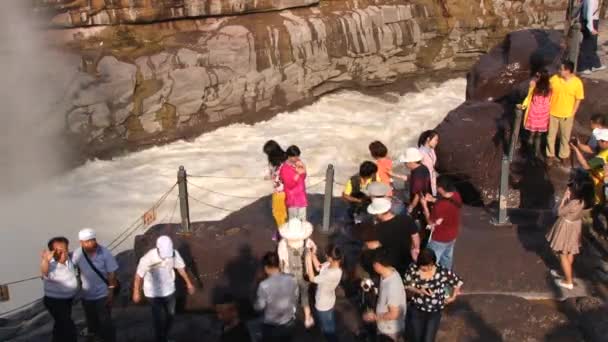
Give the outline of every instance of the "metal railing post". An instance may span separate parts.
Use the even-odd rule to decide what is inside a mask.
[[[325,233],[329,233],[330,231],[331,220],[332,210],[333,190],[334,180],[334,166],[329,164],[326,171],[324,201],[323,213],[322,232]]]
[[[509,170],[510,164],[508,155],[503,155],[501,163],[501,173],[499,193],[498,200],[499,200],[498,207],[499,205],[497,218],[492,219],[492,224],[497,225],[505,225],[509,223],[509,219],[507,215],[507,200],[509,181]]]
[[[190,233],[190,227],[189,204],[188,199],[187,178],[187,174],[184,166],[180,166],[178,172],[177,176],[178,180],[179,198],[180,205],[181,219],[181,231],[186,233]]]
[[[511,139],[509,147],[508,157],[510,162],[512,162],[514,157],[519,138],[522,119],[523,113],[523,109],[516,108],[514,122],[513,126]]]

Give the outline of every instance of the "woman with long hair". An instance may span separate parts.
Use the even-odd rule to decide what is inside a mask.
[[[550,272],[556,279],[556,284],[561,287],[570,290],[574,289],[573,276],[573,264],[575,255],[579,254],[581,245],[582,229],[582,218],[585,210],[591,208],[594,202],[594,189],[592,180],[587,173],[583,171],[579,171],[569,183],[557,209],[558,219],[546,236],[552,250],[559,255],[559,258],[564,277],[560,276],[557,271],[553,270]]]
[[[437,195],[437,191],[436,182],[438,174],[435,169],[435,167],[437,160],[437,156],[435,150],[439,142],[439,133],[434,130],[427,130],[422,133],[419,138],[418,143],[418,148],[421,153],[423,158],[421,163],[427,167],[430,173],[432,195],[435,196]]]
[[[523,121],[524,127],[528,133],[528,146],[534,149],[534,155],[538,161],[542,159],[541,145],[542,140],[548,129],[550,114],[550,103],[551,99],[550,76],[546,69],[541,69],[530,83],[528,95],[524,101],[519,107],[525,110],[525,115]]]
[[[273,187],[272,202],[272,213],[278,228],[287,222],[287,210],[285,202],[285,197],[284,186],[280,176],[280,171],[284,163],[287,159],[287,155],[285,152],[277,142],[273,140],[268,140],[263,147],[263,152],[268,156],[269,173],[269,177],[272,182]],[[274,233],[273,240],[278,239],[278,233]]]

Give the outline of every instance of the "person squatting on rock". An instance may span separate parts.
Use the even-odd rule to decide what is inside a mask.
[[[601,114],[596,113],[591,116],[590,121],[590,126],[592,133],[586,144],[581,142],[575,137],[572,138],[571,141],[579,150],[585,154],[590,155],[594,155],[601,151],[598,150],[598,143],[596,137],[597,130],[602,129],[608,128],[608,124],[606,116]]]
[[[409,205],[408,203],[407,211],[411,216],[415,220],[419,222],[419,227],[426,228],[426,223],[421,202],[422,197],[432,193],[431,186],[431,177],[429,169],[424,165],[422,163],[423,156],[417,148],[408,148],[403,156],[400,157],[400,162],[405,163],[406,167],[410,170],[409,181]]]
[[[547,145],[546,149],[547,163],[550,165],[555,163],[556,141],[559,131],[559,157],[564,165],[570,156],[570,149],[569,145],[575,116],[584,97],[584,90],[582,81],[574,73],[574,64],[568,60],[561,63],[559,74],[552,76],[550,80],[551,93],[549,126],[547,136]]]
[[[48,249],[42,250],[40,267],[44,288],[44,295],[43,302],[45,307],[53,318],[54,322],[51,342],[77,342],[77,337],[76,327],[71,316],[73,303],[74,299],[78,292],[78,279],[77,270],[71,259],[69,251],[69,242],[67,238],[63,237],[55,237],[50,239],[47,245]]]
[[[305,317],[304,324],[307,329],[314,325],[314,320],[309,302],[309,283],[305,278],[305,262],[306,254],[311,250],[316,253],[317,246],[310,238],[313,231],[313,226],[309,222],[300,220],[299,218],[292,218],[280,228],[279,232],[282,238],[278,245],[277,250],[280,262],[280,270],[284,273],[293,275],[297,283],[299,289],[300,303],[303,309]]]
[[[75,250],[73,254],[73,263],[77,266],[80,271],[82,303],[86,318],[88,334],[101,338],[105,342],[112,342],[116,341],[116,334],[112,319],[111,312],[115,291],[118,287],[118,283],[115,272],[117,271],[118,265],[112,253],[105,247],[97,243],[95,230],[88,228],[80,230],[79,237],[81,248]]]
[[[435,168],[437,161],[437,156],[435,150],[439,142],[439,135],[437,131],[433,130],[427,130],[422,133],[419,138],[418,143],[418,148],[422,156],[422,165],[426,166],[430,173],[431,191],[432,195],[435,196],[437,195],[436,181],[438,176],[438,174]]]
[[[311,248],[306,255],[306,270],[308,278],[311,282],[317,285],[315,300],[315,310],[317,321],[327,342],[337,342],[335,310],[334,308],[336,300],[336,288],[340,283],[343,273],[341,267],[343,256],[341,249],[332,243],[327,246],[325,256],[327,261],[323,264],[319,261],[315,252]]]
[[[597,52],[598,48],[598,43],[600,11],[600,0],[583,0],[580,19],[583,38],[580,47],[580,51],[578,65],[578,70],[583,74],[590,74],[594,72],[606,69],[606,66],[602,65]]]
[[[570,143],[575,153],[578,162],[582,168],[590,173],[594,186],[595,195],[593,213],[593,223],[595,228],[606,233],[607,228],[600,218],[600,216],[608,217],[608,214],[606,208],[606,198],[604,188],[606,174],[603,167],[608,163],[608,129],[599,129],[594,131],[594,136],[597,142],[599,152],[592,158],[587,160],[576,144]]]
[[[258,311],[263,311],[262,342],[288,342],[292,340],[294,333],[296,308],[298,300],[299,290],[298,284],[296,278],[292,275],[281,272],[279,263],[279,255],[275,252],[268,252],[263,256],[262,263],[267,278],[258,285],[256,300],[253,307]]]
[[[365,192],[370,183],[381,180],[380,179],[377,174],[378,168],[372,161],[365,161],[360,166],[358,175],[351,177],[346,184],[341,197],[349,204],[348,215],[348,222],[356,224],[362,222],[362,215],[366,214],[367,206],[370,204],[371,200]]]
[[[382,247],[374,252],[373,269],[381,278],[380,282],[377,302],[375,311],[368,311],[363,314],[363,320],[366,322],[376,322],[378,334],[382,336],[385,340],[396,341],[402,341],[405,328],[406,302],[406,295],[404,286],[400,274],[392,265],[391,257]]]
[[[446,305],[452,303],[457,297],[463,284],[462,280],[450,270],[438,264],[436,256],[432,249],[426,249],[422,250],[416,263],[412,264],[404,276],[404,281],[405,287],[409,295],[409,306],[408,314],[411,318],[414,342],[434,342],[438,330],[440,325],[441,314]]]
[[[541,151],[543,137],[546,133],[549,125],[550,107],[551,97],[550,76],[547,70],[543,69],[536,73],[535,77],[530,83],[528,94],[524,101],[518,107],[525,110],[523,121],[528,137],[528,148],[534,158],[539,161],[543,159],[543,155]]]
[[[176,304],[175,269],[185,282],[188,294],[194,294],[195,288],[190,279],[185,269],[186,265],[179,252],[173,248],[173,243],[170,237],[166,236],[160,236],[156,242],[156,247],[148,251],[139,261],[134,279],[132,299],[134,303],[140,303],[142,299],[141,296],[142,284],[143,282],[143,292],[147,300],[151,306],[156,342],[169,342],[168,338],[175,314]]]
[[[306,189],[306,179],[307,175],[306,168],[300,157],[301,151],[297,146],[293,145],[286,150],[287,160],[281,168],[279,172],[281,181],[284,185],[284,189],[286,198],[286,203],[289,219],[296,218],[305,221],[307,218],[306,211],[308,204]]]
[[[594,192],[592,182],[587,173],[579,170],[569,184],[557,208],[557,213],[558,219],[546,236],[546,238],[552,250],[559,255],[560,263],[564,277],[562,278],[556,271],[552,270],[551,273],[556,279],[556,284],[563,288],[571,290],[574,288],[573,275],[573,264],[575,255],[579,254],[581,245],[582,231],[582,218],[585,209],[591,208],[593,201]]]
[[[459,232],[461,216],[461,210],[463,203],[461,196],[447,176],[439,176],[437,183],[437,188],[439,197],[435,198],[429,195],[422,199],[423,208],[431,231],[427,247],[433,250],[441,266],[449,270],[453,269],[453,258],[454,248]],[[433,201],[434,205],[430,211],[428,203]]]
[[[284,224],[287,220],[287,215],[286,198],[284,189],[284,185],[281,179],[280,174],[282,167],[287,159],[287,155],[276,141],[270,140],[264,144],[263,151],[267,155],[269,168],[269,179],[271,180],[273,188],[272,201],[272,214],[277,226],[277,232],[273,235],[273,240],[278,240],[278,228]]]

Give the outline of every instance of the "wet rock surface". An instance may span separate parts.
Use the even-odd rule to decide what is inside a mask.
[[[226,16],[155,22],[154,15],[174,14],[189,17],[186,12],[197,8],[199,2],[164,2],[151,10],[146,3],[95,1],[91,2],[41,1],[58,8],[59,15],[87,19],[74,26],[91,24],[99,17],[109,18],[108,24],[124,23],[123,12],[135,21],[153,21],[144,25],[116,25],[47,30],[46,42],[80,58],[73,87],[64,95],[67,109],[66,129],[87,156],[110,156],[120,151],[195,136],[203,132],[236,122],[250,123],[266,119],[277,113],[309,103],[321,95],[342,88],[365,88],[393,83],[399,80],[438,77],[450,73],[467,71],[475,60],[502,39],[509,31],[525,27],[553,27],[562,23],[557,17],[563,5],[560,1],[516,1],[480,3],[472,0],[450,1],[418,0],[404,3],[396,0],[364,1],[324,1],[315,6],[239,16]],[[287,2],[272,2],[279,8]],[[230,3],[236,8],[241,3]],[[306,2],[288,2],[295,5]]]

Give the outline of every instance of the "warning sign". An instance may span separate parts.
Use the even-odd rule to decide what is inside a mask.
[[[156,208],[152,208],[143,215],[143,219],[144,225],[148,226],[149,225],[153,223],[156,219]]]

